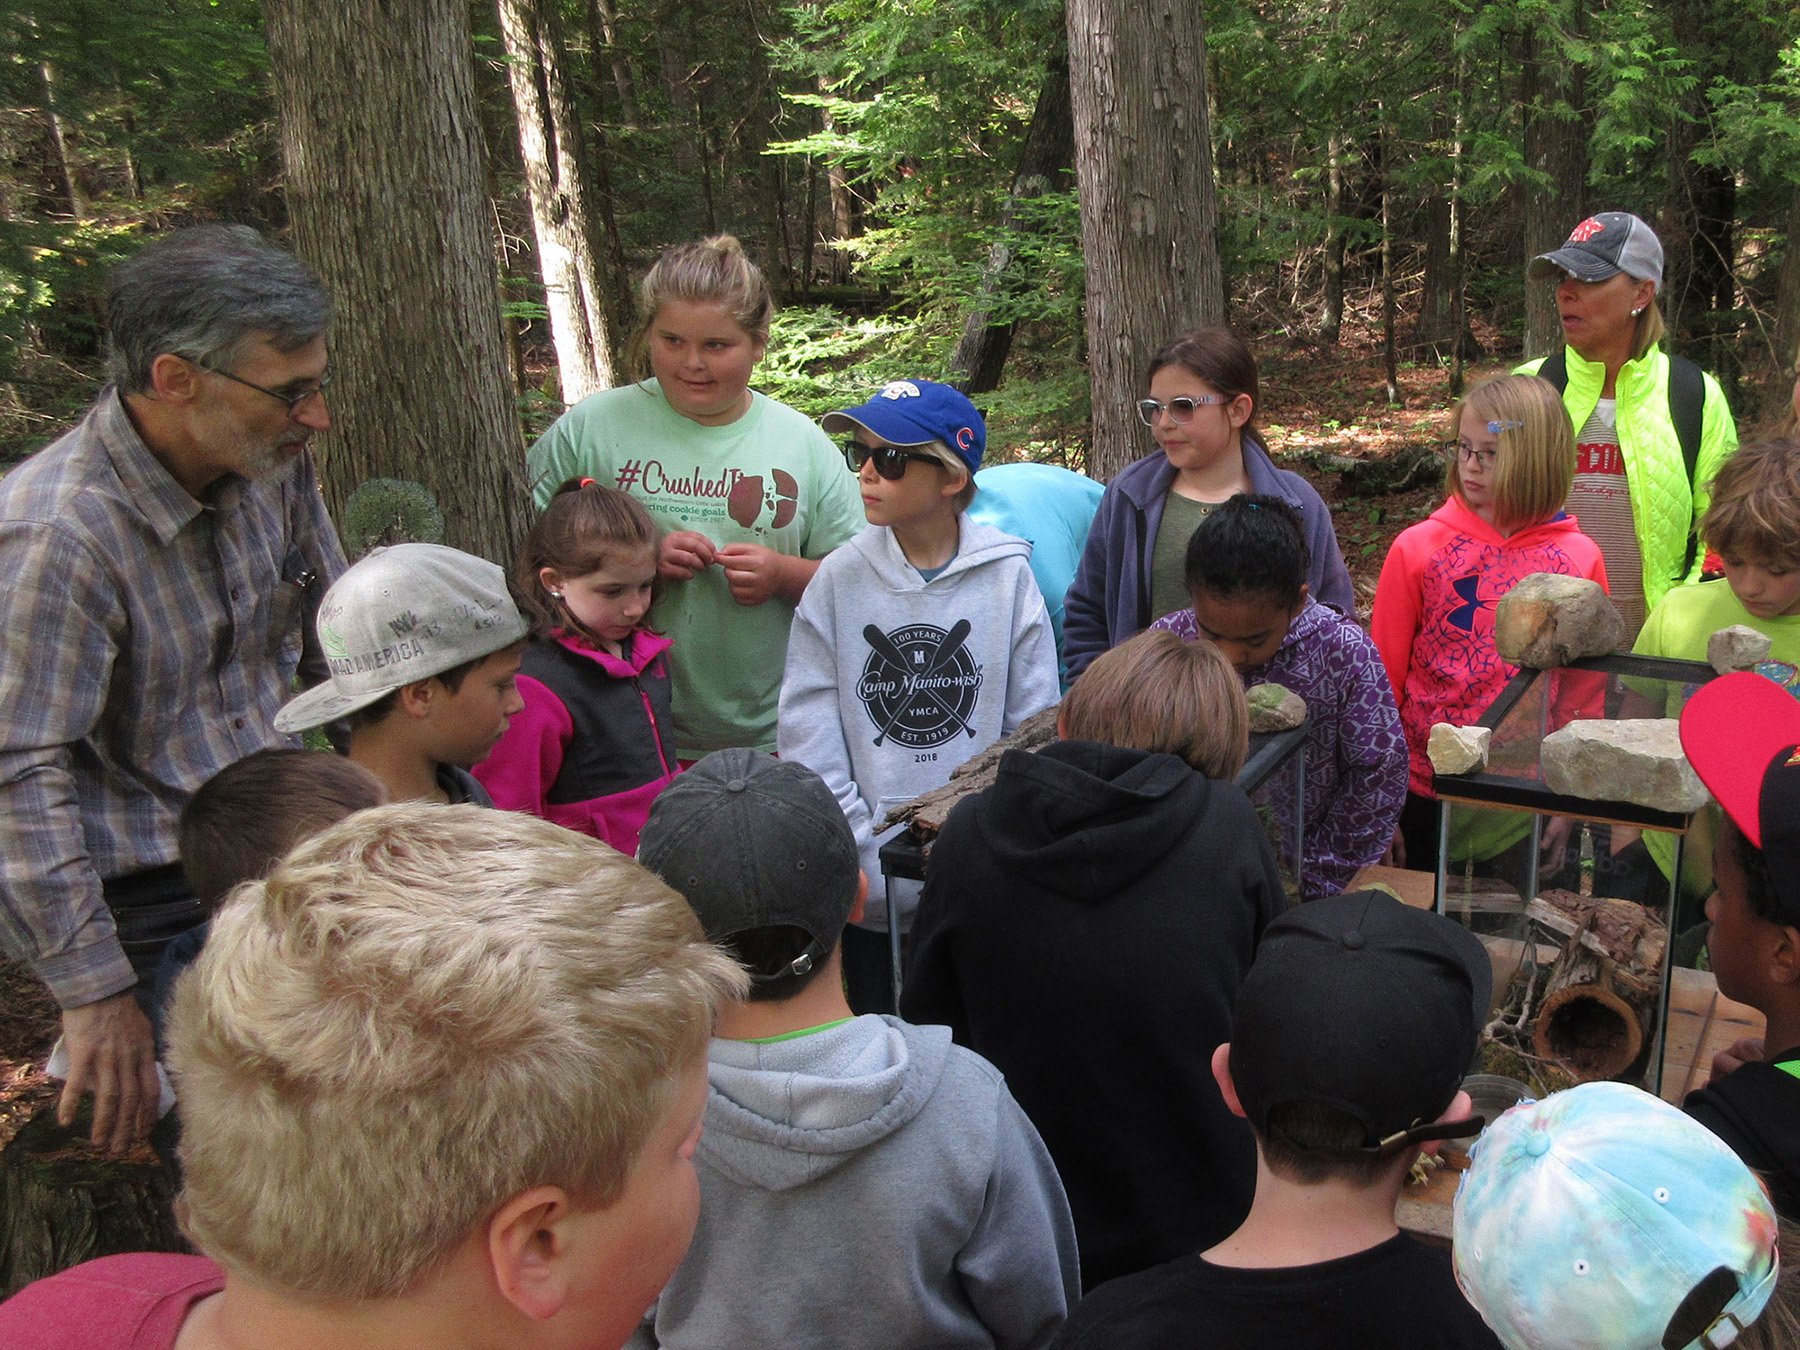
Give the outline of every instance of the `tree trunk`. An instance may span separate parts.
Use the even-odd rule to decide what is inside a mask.
[[[1050,62],[1038,96],[1009,199],[1002,207],[999,224],[1002,231],[1012,229],[1017,217],[1017,203],[1065,187],[1073,159],[1073,120],[1066,53],[1058,53]],[[1013,254],[1003,237],[992,246],[975,307],[966,319],[964,331],[950,363],[954,379],[970,394],[996,389],[1011,345],[1015,322],[991,320],[991,303],[1008,290]]]
[[[1451,199],[1445,192],[1433,192],[1424,202],[1424,254],[1420,295],[1412,338],[1418,344],[1435,347],[1451,343],[1453,336],[1451,258],[1450,236],[1453,224]]]
[[[1097,477],[1109,476],[1139,456],[1143,443],[1133,406],[1156,348],[1185,329],[1225,320],[1225,301],[1217,238],[1217,209],[1204,74],[1207,68],[1203,23],[1197,7],[1168,0],[1069,0],[1066,11],[1083,245],[1087,266],[1086,326],[1094,418],[1088,469]]]
[[[607,62],[620,103],[620,119],[625,125],[634,126],[639,122],[638,102],[634,80],[629,66],[618,47],[616,10],[610,0],[591,0],[588,11],[590,44],[596,66],[603,60]]]
[[[1521,271],[1531,258],[1556,249],[1586,213],[1585,186],[1587,172],[1589,119],[1585,114],[1585,67],[1570,61],[1550,35],[1528,27],[1522,38],[1520,101],[1524,116],[1524,150],[1526,165],[1537,176],[1524,187]],[[1525,355],[1528,359],[1549,354],[1562,346],[1563,337],[1552,285],[1528,282],[1525,287]],[[1567,12],[1566,21],[1579,32],[1582,10],[1576,5]]]
[[[615,342],[603,296],[596,225],[588,210],[589,189],[580,135],[564,73],[566,60],[555,0],[499,0],[498,9],[519,132],[519,140],[541,276],[558,364],[563,402],[568,405],[619,382],[612,359]]]
[[[1344,268],[1346,248],[1346,228],[1344,214],[1344,176],[1345,136],[1333,132],[1328,138],[1328,159],[1325,206],[1328,232],[1324,251],[1323,306],[1320,339],[1327,346],[1336,346],[1340,338],[1344,306]]]
[[[446,518],[445,543],[496,559],[510,559],[525,527],[527,501],[520,431],[508,384],[472,77],[468,8],[455,0],[419,0],[400,8],[375,0],[340,0],[327,6],[300,0],[268,0],[264,8],[297,251],[316,269],[335,298],[333,416],[336,423],[325,461],[327,496],[336,510],[359,483],[374,476],[416,480],[434,492]]]
[[[39,63],[38,69],[47,123],[47,140],[67,209],[72,218],[79,221],[87,218],[88,206],[76,179],[69,155],[67,139],[56,88],[56,76],[52,64],[46,60]]]
[[[1775,374],[1768,387],[1763,412],[1769,421],[1784,421],[1789,416],[1796,364],[1800,359],[1800,182],[1792,188],[1785,235],[1784,252],[1778,276],[1775,321],[1773,334]]]
[[[1385,121],[1385,109],[1381,109],[1382,125],[1378,135],[1378,167],[1380,198],[1380,277],[1382,305],[1383,364],[1386,402],[1392,407],[1401,403],[1397,376],[1396,305],[1391,217],[1392,193],[1389,136]]]

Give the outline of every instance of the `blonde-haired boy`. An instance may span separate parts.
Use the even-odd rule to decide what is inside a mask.
[[[795,615],[779,706],[777,753],[814,769],[834,792],[855,832],[865,873],[878,885],[883,822],[888,810],[948,781],[951,770],[1057,700],[1060,690],[1054,641],[1044,601],[1029,566],[1030,544],[966,518],[985,444],[985,424],[969,398],[950,386],[923,380],[892,380],[860,407],[827,414],[825,430],[851,433],[846,448],[870,526],[822,562]],[[867,927],[851,924],[845,931],[844,960],[851,1005],[858,1012],[893,1012],[887,933],[886,907],[876,905]],[[903,932],[916,902],[916,883],[898,882],[895,902]]]
[[[705,1095],[705,1049],[717,1009],[743,991],[743,973],[705,939],[687,904],[648,873],[606,846],[521,814],[410,803],[361,812],[299,847],[264,881],[239,889],[216,917],[203,955],[176,987],[170,1052],[184,1110],[185,1229],[203,1256],[138,1255],[102,1259],[33,1286],[0,1311],[0,1341],[27,1329],[44,1347],[127,1343],[110,1328],[161,1328],[133,1345],[297,1344],[619,1346],[685,1252],[699,1208],[692,1157]]]
[[[1771,638],[1770,654],[1755,670],[1800,697],[1800,441],[1780,437],[1744,447],[1724,463],[1710,485],[1711,502],[1701,523],[1702,540],[1724,563],[1725,578],[1674,588],[1651,612],[1632,649],[1640,655],[1705,661],[1709,637],[1722,628],[1745,625]],[[1718,817],[1708,810],[1686,846],[1681,889],[1692,905],[1712,891],[1712,828]],[[1673,867],[1674,835],[1646,831],[1642,844],[1666,883]],[[1671,716],[1680,713],[1678,698],[1657,712]],[[1624,871],[1639,852],[1635,849],[1614,864]]]

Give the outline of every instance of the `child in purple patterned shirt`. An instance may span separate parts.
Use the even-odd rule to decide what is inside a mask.
[[[1283,499],[1265,495],[1239,495],[1218,506],[1195,530],[1186,553],[1186,580],[1194,608],[1169,614],[1153,624],[1189,640],[1203,636],[1215,642],[1248,686],[1275,682],[1304,698],[1311,720],[1306,746],[1302,858],[1291,859],[1297,776],[1293,766],[1285,767],[1258,795],[1273,806],[1280,825],[1284,861],[1296,866],[1300,894],[1304,900],[1342,892],[1363,866],[1380,861],[1389,844],[1405,798],[1408,764],[1406,747],[1389,683],[1373,642],[1359,626],[1311,598],[1306,582],[1308,555],[1299,519]]]

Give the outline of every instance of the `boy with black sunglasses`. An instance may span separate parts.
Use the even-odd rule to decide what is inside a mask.
[[[1030,544],[965,518],[985,446],[985,425],[971,401],[950,386],[921,380],[890,382],[861,407],[830,413],[821,421],[827,432],[852,434],[848,452],[870,526],[823,562],[795,616],[781,694],[777,741],[780,756],[807,764],[832,788],[856,836],[864,871],[879,886],[878,848],[889,835],[880,825],[890,809],[946,782],[954,767],[1016,729],[1028,716],[1056,702],[1059,691],[1056,652],[1045,606],[1029,567]],[[874,905],[866,926],[853,925],[844,932],[844,964],[851,1005],[857,1012],[893,1012],[885,906]],[[917,883],[894,882],[903,932],[917,903]]]

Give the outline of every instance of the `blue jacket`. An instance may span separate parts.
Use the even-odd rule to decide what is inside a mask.
[[[1065,597],[1063,659],[1071,681],[1099,654],[1149,626],[1150,564],[1167,494],[1177,473],[1161,450],[1125,468],[1109,483],[1092,525],[1077,574]],[[1300,513],[1311,561],[1307,579],[1312,597],[1352,618],[1355,614],[1354,590],[1335,537],[1328,508],[1313,487],[1298,474],[1277,468],[1265,448],[1248,434],[1242,441],[1244,462],[1252,493],[1280,496]]]

